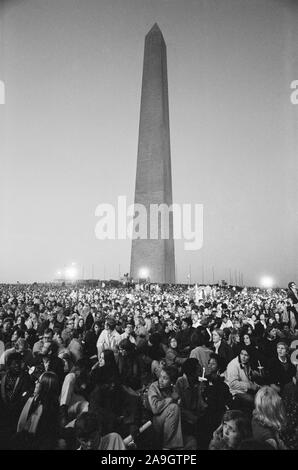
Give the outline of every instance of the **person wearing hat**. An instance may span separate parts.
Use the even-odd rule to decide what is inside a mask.
[[[116,330],[116,323],[115,319],[111,317],[107,317],[105,324],[105,329],[101,333],[98,339],[96,344],[98,353],[98,357],[100,357],[101,352],[107,349],[113,350],[116,358],[118,355],[118,345],[121,339],[119,334]]]

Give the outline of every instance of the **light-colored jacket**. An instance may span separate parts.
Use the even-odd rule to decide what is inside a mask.
[[[103,330],[99,337],[97,341],[97,346],[98,354],[99,356],[102,351],[109,349],[113,351],[115,353],[117,353],[117,347],[120,341],[120,334],[115,330],[111,331],[111,332],[107,330]]]
[[[228,364],[225,374],[225,380],[229,387],[231,394],[234,396],[238,394],[245,393],[253,387],[253,383],[250,379],[250,375],[251,371],[250,367],[245,368],[240,364],[238,356]]]

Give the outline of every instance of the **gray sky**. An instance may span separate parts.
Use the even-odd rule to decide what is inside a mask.
[[[175,243],[178,282],[185,282],[190,264],[193,281],[202,281],[202,263],[205,268],[204,281],[212,281],[212,265],[215,270],[215,279],[229,279],[229,269],[243,271],[245,282],[256,285],[262,275],[271,275],[280,286],[297,277],[298,249],[298,159],[298,106],[290,103],[291,82],[298,79],[298,3],[284,0],[80,0],[1,0],[0,78],[6,84],[6,104],[0,107],[0,144],[1,160],[0,183],[0,282],[51,280],[58,269],[75,261],[86,277],[91,277],[91,264],[97,277],[105,276],[118,278],[119,264],[121,273],[129,270],[131,241],[98,241],[95,236],[95,207],[102,202],[115,203],[119,195],[126,195],[130,204],[134,196],[144,37],[157,20],[167,44],[172,163],[173,200],[179,203],[200,203],[204,205],[204,246],[200,251],[184,252],[182,240]]]

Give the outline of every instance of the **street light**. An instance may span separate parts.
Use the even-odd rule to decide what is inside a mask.
[[[263,288],[270,289],[273,287],[274,281],[270,276],[263,276],[260,281],[260,283]]]
[[[78,272],[77,268],[72,264],[73,265],[65,269],[65,279],[74,281],[77,278]]]

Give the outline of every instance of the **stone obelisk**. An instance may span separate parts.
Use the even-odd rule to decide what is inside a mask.
[[[130,274],[135,281],[145,278],[151,282],[162,283],[175,283],[175,261],[173,231],[173,214],[160,215],[158,236],[149,238],[154,224],[152,218],[150,227],[150,205],[165,205],[169,208],[172,204],[172,189],[169,114],[167,68],[166,45],[161,30],[156,23],[146,36],[145,42],[140,115],[138,150],[135,193],[135,204],[141,204],[147,209],[147,239],[133,239],[132,245]],[[169,225],[168,237],[162,236],[161,230],[162,220],[165,221],[164,217],[168,217]],[[135,215],[139,214],[135,210]]]

